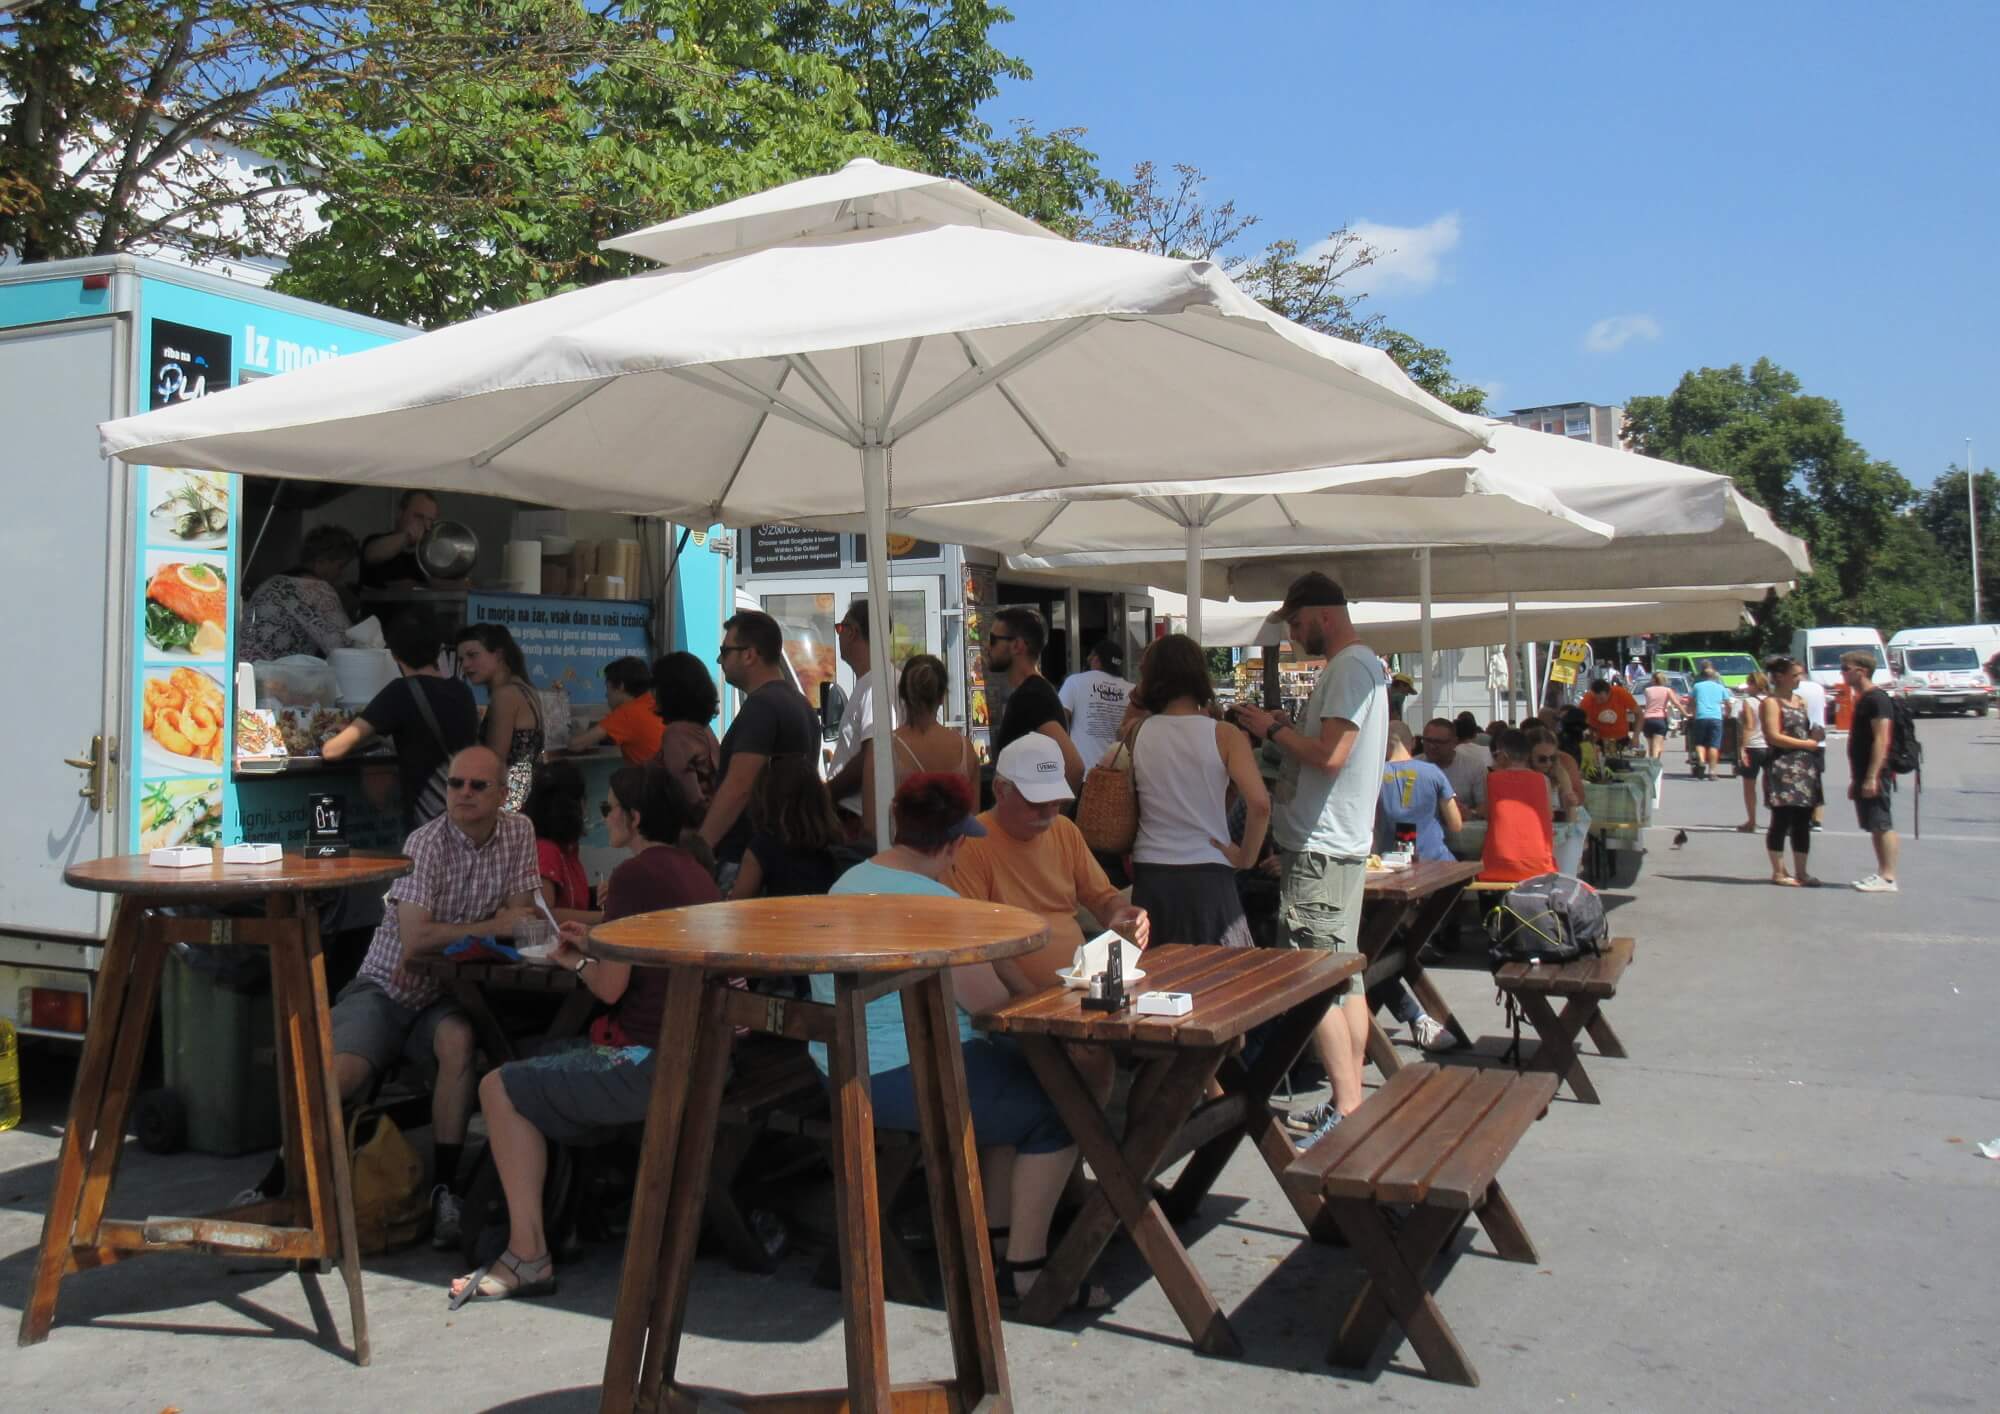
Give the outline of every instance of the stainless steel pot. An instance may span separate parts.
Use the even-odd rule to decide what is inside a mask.
[[[434,581],[460,579],[470,572],[477,558],[479,542],[475,533],[464,524],[441,519],[433,524],[418,545],[415,554],[419,566],[427,578]]]

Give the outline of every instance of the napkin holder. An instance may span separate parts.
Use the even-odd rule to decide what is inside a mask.
[[[1077,973],[1091,977],[1089,987],[1080,1004],[1084,1010],[1114,1013],[1125,1010],[1132,1004],[1125,987],[1126,948],[1131,948],[1135,964],[1139,950],[1114,934],[1107,933],[1084,945],[1073,962],[1073,967]],[[1089,967],[1086,959],[1092,948],[1104,944],[1104,960],[1101,970]]]

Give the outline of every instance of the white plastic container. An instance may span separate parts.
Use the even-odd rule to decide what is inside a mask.
[[[387,649],[357,648],[340,648],[332,651],[328,659],[336,680],[336,700],[343,705],[364,706],[383,688],[395,680],[398,674],[393,657]]]

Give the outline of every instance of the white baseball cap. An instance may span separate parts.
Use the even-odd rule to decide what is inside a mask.
[[[1074,794],[1068,783],[1062,752],[1051,738],[1039,732],[1032,732],[1017,739],[1001,751],[995,765],[996,777],[1011,782],[1029,802],[1039,803],[1074,799]]]

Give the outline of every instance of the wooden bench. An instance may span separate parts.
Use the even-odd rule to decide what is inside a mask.
[[[1478,1377],[1430,1292],[1429,1269],[1475,1212],[1503,1260],[1536,1263],[1534,1246],[1497,1182],[1498,1171],[1529,1126],[1546,1111],[1559,1083],[1553,1074],[1440,1066],[1426,1062],[1407,1065],[1287,1169],[1281,1180],[1295,1201],[1324,1198],[1325,1210],[1367,1272],[1367,1280],[1337,1326],[1327,1357],[1330,1363],[1359,1369],[1369,1365],[1392,1321],[1404,1331],[1427,1373],[1436,1378],[1475,1387]]]
[[[1506,963],[1495,971],[1496,987],[1510,997],[1540,1038],[1532,1057],[1522,1062],[1516,1036],[1513,1059],[1534,1069],[1548,1072],[1567,1082],[1578,1101],[1594,1104],[1601,1102],[1575,1045],[1578,1034],[1588,1031],[1601,1056],[1623,1059],[1628,1053],[1602,1013],[1602,1004],[1616,994],[1618,983],[1634,958],[1635,941],[1627,937],[1611,939],[1603,953],[1556,964]],[[1563,1010],[1557,1014],[1550,1000],[1563,998]]]

